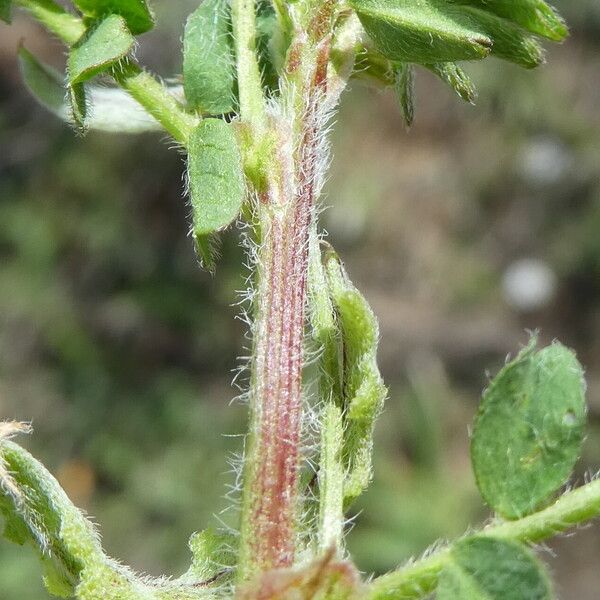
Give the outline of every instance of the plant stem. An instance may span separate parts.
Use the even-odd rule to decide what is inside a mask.
[[[241,546],[239,572],[241,580],[245,580],[258,572],[292,565],[296,554],[299,513],[299,473],[302,415],[302,373],[304,362],[304,336],[309,240],[315,200],[320,190],[316,171],[319,166],[319,100],[321,96],[318,66],[310,64],[302,70],[306,75],[300,85],[288,84],[282,91],[282,115],[272,118],[273,135],[276,141],[267,191],[260,194],[258,211],[262,240],[257,268],[257,294],[250,395],[250,429],[245,467],[242,506]]]
[[[547,539],[570,528],[593,518],[600,514],[600,478],[571,491],[566,493],[552,505],[543,510],[518,520],[493,524],[483,530],[486,535],[534,543]]]
[[[518,520],[494,523],[483,529],[480,535],[496,537],[530,543],[535,543],[544,540],[597,516],[600,512],[600,480],[595,480],[575,490],[566,493],[552,505],[538,512]],[[443,549],[396,571],[375,579],[369,586],[368,600],[402,600],[422,598],[428,596],[434,590],[441,572],[449,558],[452,546]]]
[[[240,116],[260,129],[266,128],[266,121],[265,104],[261,81],[260,72],[256,54],[256,25],[255,0],[232,0],[231,15],[236,57],[236,63],[240,109]]]
[[[342,549],[344,517],[343,508],[344,491],[343,487],[344,479],[344,466],[342,460],[343,438],[343,428],[342,411],[340,407],[329,401],[323,410],[321,429],[321,452],[318,475],[319,487],[319,532],[318,543],[320,552],[324,552],[332,547],[339,551]]]
[[[82,36],[86,29],[82,20],[76,16],[70,13],[52,0],[15,0],[15,4],[27,9],[32,15],[50,31],[62,40],[68,45],[72,45]]]
[[[256,324],[250,396],[251,424],[243,503],[242,530],[241,577],[245,578],[257,571],[292,565],[295,553],[298,500],[298,474],[302,400],[301,391],[306,275],[306,246],[303,242],[307,235],[312,199],[311,195],[295,197],[287,206],[261,208],[264,240],[260,255]]]
[[[124,89],[157,120],[174,139],[185,146],[192,130],[199,122],[198,118],[184,110],[179,101],[157,80],[133,61],[127,60],[124,64],[112,70],[112,74],[116,82]]]
[[[241,577],[245,578],[258,571],[292,565],[295,555],[299,510],[298,489],[302,408],[302,382],[304,329],[308,267],[308,242],[316,193],[314,172],[317,152],[316,128],[310,114],[295,113],[275,121],[275,134],[278,138],[276,162],[278,166],[270,184],[268,192],[262,195],[259,208],[261,233],[263,237],[257,269],[257,294],[255,331],[250,396],[251,425],[246,467],[242,517],[242,548],[240,564]],[[292,142],[298,129],[302,132],[297,146]],[[299,89],[291,85],[290,94],[299,93]]]
[[[185,145],[187,141],[189,134],[198,122],[196,117],[186,112],[176,98],[172,96],[165,86],[144,70],[131,59],[126,59],[119,67],[113,68],[111,73],[117,83],[124,89],[137,101],[173,136],[175,140]],[[86,28],[83,20],[67,11],[52,0],[16,0],[16,4],[28,10],[40,23],[57,36],[68,46],[74,45],[85,32]]]

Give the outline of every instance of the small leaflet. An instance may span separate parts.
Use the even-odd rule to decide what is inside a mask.
[[[528,346],[495,377],[483,395],[473,428],[471,443],[471,459],[478,487],[487,504],[505,518],[516,519],[532,513],[551,500],[554,494],[567,480],[580,454],[586,418],[584,371],[572,351],[557,342],[538,351],[536,347],[536,338],[532,338]]]
[[[113,14],[122,16],[126,21],[128,29],[135,35],[141,34],[153,28],[154,24],[154,16],[146,0],[74,0],[74,3],[81,12],[86,16],[96,19],[101,19]]]
[[[344,501],[346,506],[366,489],[372,477],[372,458],[373,436],[375,421],[382,409],[387,392],[377,365],[377,349],[379,337],[378,323],[374,314],[366,300],[350,281],[337,256],[333,250],[329,250],[325,257],[325,268],[330,289],[331,299],[337,318],[341,341],[343,367],[342,382],[344,433],[343,457],[346,465],[346,476],[344,484]]]
[[[220,119],[211,118],[202,120],[191,134],[188,147],[188,174],[192,213],[192,231],[204,264],[209,268],[212,264],[212,256],[209,239],[214,234],[230,225],[238,216],[245,197],[245,183],[243,173],[242,158],[232,125]]]
[[[445,0],[424,0],[398,3],[394,0],[351,0],[351,4],[356,11],[365,29],[381,53],[393,61],[426,64],[481,59],[490,54],[527,68],[532,68],[543,62],[544,56],[541,46],[528,31],[544,30],[551,39],[563,39],[566,34],[560,27],[560,18],[543,3],[547,10],[544,17],[531,12],[531,4],[541,0],[528,0],[529,9],[515,9],[510,6],[520,3],[497,0],[490,2],[482,0],[460,0],[456,3]],[[556,19],[549,25],[542,25],[543,20],[549,20],[548,12]],[[529,24],[524,30],[522,23]]]
[[[94,27],[88,30],[84,36],[71,48],[67,63],[68,78],[71,85],[82,83],[103,72],[123,59],[132,49],[135,41],[127,27],[125,20],[117,15],[110,15]]]
[[[455,91],[457,95],[465,101],[474,104],[477,97],[477,92],[474,84],[464,70],[455,63],[451,62],[446,62],[442,63],[436,63],[423,65]]]
[[[229,3],[225,0],[204,0],[196,10],[188,18],[185,28],[183,47],[183,70],[185,95],[190,106],[195,109],[210,114],[220,114],[232,112],[235,107],[235,87],[236,83],[234,53],[229,11]]]
[[[542,0],[489,0],[453,0],[459,3],[484,9],[499,16],[514,22],[530,32],[555,41],[562,41],[568,34],[568,29],[564,21],[554,9]]]
[[[147,131],[163,131],[162,127],[141,105],[122,89],[90,85],[85,89],[90,107],[89,113],[85,115],[85,125],[87,129],[118,133],[139,133]],[[65,96],[64,77],[52,68],[39,62],[26,48],[20,47],[18,56],[21,75],[32,96],[43,106],[58,117],[72,125],[74,124],[70,103]],[[169,89],[171,93],[182,93],[181,87]]]
[[[238,539],[232,533],[218,532],[210,528],[200,532],[194,533],[189,540],[189,546],[192,553],[192,564],[186,576],[197,582],[209,581],[218,578],[218,583],[223,583],[222,578],[231,572],[236,563]]]
[[[66,109],[64,79],[59,73],[50,67],[39,62],[35,56],[24,47],[20,47],[18,53],[20,71],[26,86],[39,103],[62,118],[66,117]]]
[[[436,596],[437,600],[552,600],[553,596],[550,581],[542,564],[526,546],[519,542],[504,540],[481,536],[472,536],[459,541],[452,546],[448,561],[440,576]]]
[[[544,62],[544,51],[534,36],[528,34],[517,24],[485,10],[463,5],[462,10],[467,18],[472,19],[478,26],[493,42],[491,54],[525,68],[532,68],[536,67]]]
[[[363,25],[377,47],[389,60],[418,63],[476,59],[484,58],[492,50],[493,40],[480,29],[474,21],[461,15],[463,7],[455,6],[443,0],[423,0],[417,3],[409,2],[400,3],[395,0],[351,0],[351,4],[356,11]]]

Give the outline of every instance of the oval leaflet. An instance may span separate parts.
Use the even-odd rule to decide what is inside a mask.
[[[209,266],[210,262],[208,237],[232,223],[239,213],[245,197],[245,187],[241,154],[232,125],[214,117],[204,120],[195,128],[190,137],[188,147],[188,174],[192,212],[192,230],[204,262]]]
[[[552,594],[549,579],[542,565],[525,545],[519,542],[498,539],[482,536],[474,536],[460,541],[452,546],[449,560],[440,577],[437,593],[437,600],[551,600]]]
[[[579,455],[583,438],[586,413],[585,407],[583,370],[572,351],[557,342],[537,352],[535,337],[517,357],[503,368],[484,393],[474,425],[471,443],[471,459],[479,490],[489,506],[506,518],[515,519],[532,513],[546,503],[568,478]]]

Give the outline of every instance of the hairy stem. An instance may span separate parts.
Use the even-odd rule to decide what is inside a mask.
[[[595,480],[575,490],[566,493],[552,505],[543,510],[518,520],[491,524],[482,531],[483,535],[531,543],[542,541],[597,516],[600,512],[600,480]],[[450,556],[450,547],[447,547],[396,571],[375,579],[370,585],[367,598],[371,600],[414,599],[427,597],[435,588],[440,574]]]
[[[112,70],[112,74],[116,82],[124,89],[157,120],[174,139],[185,146],[192,130],[199,122],[198,118],[185,111],[177,99],[157,80],[133,61],[127,60],[124,64]]]
[[[499,537],[533,543],[542,541],[597,516],[600,512],[600,478],[565,494],[552,505],[543,510],[518,520],[512,521],[506,521],[499,524],[494,524],[485,529],[483,533]]]
[[[291,84],[284,89],[283,114],[273,118],[274,137],[278,140],[268,190],[260,196],[259,217],[262,240],[257,271],[257,296],[250,396],[251,420],[242,505],[242,537],[240,573],[242,579],[271,568],[292,566],[296,551],[299,514],[299,473],[302,415],[302,372],[304,361],[304,336],[309,240],[315,200],[319,192],[317,170],[319,161],[319,102],[321,91],[316,68],[303,77],[302,85]]]
[[[248,451],[242,531],[242,568],[249,574],[255,571],[291,565],[294,558],[298,504],[298,473],[302,399],[301,392],[306,266],[305,239],[312,197],[298,197],[280,213],[266,206],[263,222],[269,221],[263,229],[265,239],[260,255],[258,300],[250,397],[252,434]]]

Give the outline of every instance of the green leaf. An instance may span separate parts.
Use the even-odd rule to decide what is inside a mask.
[[[398,67],[396,74],[395,88],[403,118],[408,128],[412,125],[414,118],[414,66],[406,63],[401,63]]]
[[[96,19],[102,19],[112,14],[120,15],[125,19],[128,29],[135,35],[143,33],[153,28],[154,24],[154,17],[150,8],[146,0],[74,0],[74,3],[84,15]]]
[[[19,424],[0,422],[0,515],[4,521],[4,536],[9,540],[20,545],[31,543],[38,554],[44,570],[44,581],[50,593],[63,598],[75,597],[81,600],[190,600],[199,598],[196,584],[182,578],[175,580],[140,578],[128,568],[104,555],[95,527],[70,501],[56,480],[43,465],[22,448],[8,439],[14,434],[28,429]]]
[[[123,89],[88,85],[86,93],[89,99],[90,109],[84,120],[87,129],[118,133],[140,133],[146,131],[162,131],[161,125],[150,115]],[[67,91],[64,86],[64,77],[53,69],[41,63],[25,48],[21,47],[18,54],[20,71],[27,88],[40,104],[66,122],[74,124],[70,106],[66,97]],[[170,93],[182,95],[181,87],[170,89]]]
[[[450,4],[444,0],[427,0],[398,2],[394,0],[351,0],[351,4],[356,11],[365,29],[381,52],[389,59],[402,62],[425,63],[485,58],[492,50],[493,40],[477,26],[473,20],[463,15],[463,7]]]
[[[70,115],[71,121],[76,129],[81,133],[84,133],[87,128],[88,104],[86,90],[83,83],[76,83],[67,87],[67,91],[70,105]]]
[[[466,18],[470,18],[475,22],[482,32],[489,36],[493,41],[491,54],[500,58],[517,64],[526,68],[533,68],[544,62],[544,53],[542,48],[535,38],[527,33],[519,26],[490,12],[469,6],[462,6],[462,11]]]
[[[5,439],[0,441],[1,460],[0,473],[0,512],[6,520],[5,534],[11,541],[21,544],[31,540],[45,558],[44,565],[47,572],[47,580],[51,587],[50,591],[63,593],[69,590],[72,596],[76,584],[85,569],[103,561],[104,557],[98,537],[92,525],[70,502],[56,481],[39,462],[17,445]]]
[[[441,79],[445,83],[451,87],[463,100],[472,104],[474,103],[477,97],[477,92],[473,83],[466,73],[457,64],[451,62],[437,63],[423,65]]]
[[[221,114],[233,111],[236,105],[235,92],[236,83],[234,53],[229,11],[229,3],[225,0],[204,0],[196,10],[188,18],[185,29],[183,45],[183,65],[184,87],[187,100],[192,108],[211,114]]]
[[[207,581],[219,578],[218,584],[223,584],[222,577],[231,572],[236,562],[237,555],[236,551],[238,540],[232,533],[217,532],[212,529],[208,529],[201,532],[193,534],[189,541],[189,546],[192,553],[192,564],[186,577],[197,582]]]
[[[471,443],[472,464],[480,492],[487,503],[504,517],[514,519],[530,514],[548,501],[556,490],[567,480],[580,453],[586,416],[583,371],[573,352],[557,342],[537,352],[535,337],[526,348],[496,376],[484,393],[474,425]]]
[[[41,63],[26,48],[20,47],[18,54],[19,64],[22,76],[26,85],[34,97],[49,110],[82,132],[87,128],[87,114],[88,110],[85,90],[83,84],[77,83],[65,89],[63,82],[64,78],[53,69]]]
[[[123,59],[133,48],[135,40],[128,29],[124,19],[117,15],[110,15],[94,27],[88,30],[84,36],[71,48],[67,63],[67,69],[69,81],[72,85],[84,82],[105,71]]]
[[[351,0],[365,29],[383,54],[391,60],[424,64],[429,63],[479,59],[491,54],[528,68],[536,66],[543,61],[543,52],[537,41],[517,24],[488,11],[470,5],[460,4],[447,0],[415,0],[399,3],[394,0]]]
[[[195,128],[190,137],[188,148],[188,174],[192,211],[192,230],[205,264],[209,266],[212,261],[209,254],[205,255],[203,250],[209,249],[206,241],[207,237],[225,228],[233,222],[239,213],[245,197],[245,186],[241,153],[234,133],[233,126],[219,119],[205,119]]]
[[[330,248],[324,258],[325,266],[332,302],[337,318],[341,341],[341,353],[339,359],[343,365],[342,382],[342,405],[344,420],[344,443],[343,456],[346,463],[346,480],[344,484],[344,499],[346,506],[366,489],[372,477],[372,459],[373,433],[375,421],[382,409],[387,392],[378,368],[376,360],[379,332],[377,320],[367,301],[354,286],[348,277],[336,253]]]
[[[0,20],[1,20],[7,23],[11,23],[11,10],[12,0],[0,0]]]
[[[528,31],[555,41],[562,41],[568,34],[568,29],[564,21],[552,7],[542,0],[452,0],[456,3],[475,6],[517,23]]]
[[[279,84],[279,73],[285,63],[285,56],[289,43],[289,32],[284,31],[271,1],[267,0],[258,0],[256,12],[256,45],[262,82],[271,95],[275,94]]]
[[[437,591],[437,600],[552,600],[551,586],[544,568],[529,549],[521,543],[481,536],[475,536],[461,540],[452,546],[449,559],[440,576]]]
[[[65,98],[66,92],[64,85],[64,78],[55,70],[39,62],[33,54],[24,47],[20,47],[18,51],[19,67],[24,81],[29,90],[36,99],[44,106],[65,120],[67,116],[67,107]]]

